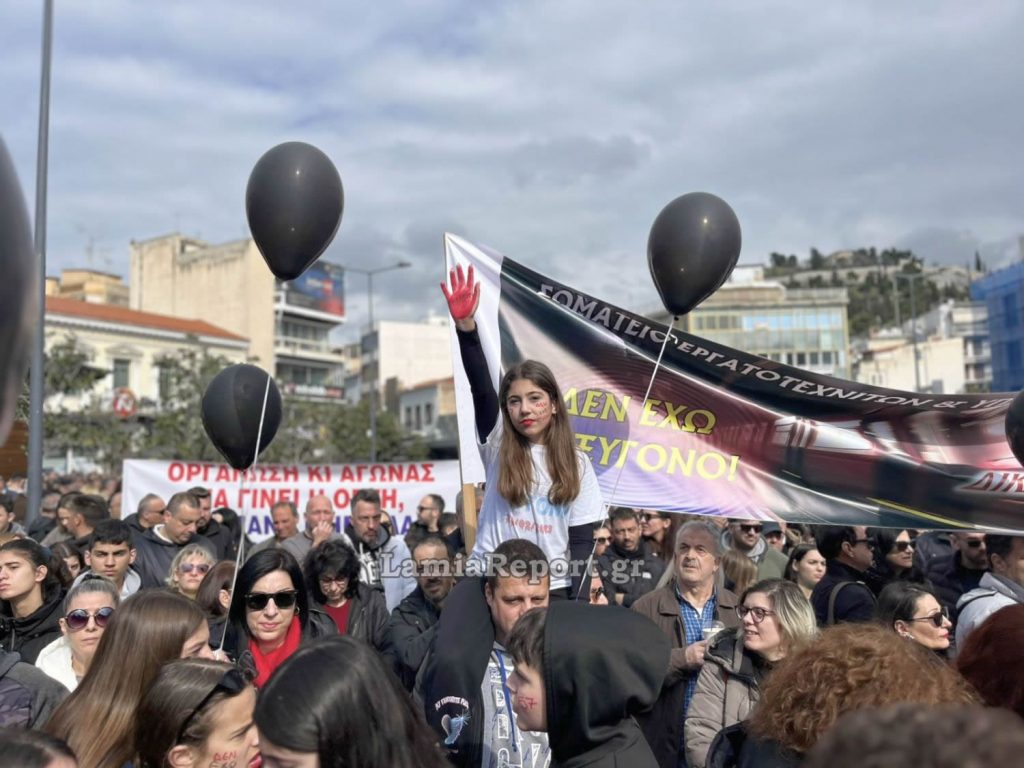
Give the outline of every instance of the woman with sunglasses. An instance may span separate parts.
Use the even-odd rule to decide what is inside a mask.
[[[865,576],[865,581],[878,595],[887,584],[897,581],[908,581],[920,583],[924,581],[923,577],[914,567],[914,542],[909,531],[880,528],[868,528],[868,537],[873,541],[876,555],[874,565]]]
[[[781,579],[769,579],[758,582],[746,590],[736,611],[742,623],[742,629],[721,631],[709,644],[684,725],[687,763],[691,768],[703,768],[712,742],[719,730],[745,720],[759,699],[761,686],[777,662],[809,644],[817,635],[816,619],[807,599],[795,583]]]
[[[443,768],[450,765],[440,752],[434,735],[425,722],[421,708],[417,708],[381,656],[367,645],[349,637],[334,637],[299,649],[259,694],[254,716],[259,732],[263,768],[394,768]]]
[[[61,635],[60,623],[63,591],[58,575],[60,562],[32,539],[15,539],[0,546],[0,650],[20,653],[22,661],[34,664],[40,651]]]
[[[896,581],[885,587],[879,596],[877,611],[877,618],[880,623],[906,639],[911,640],[943,657],[948,653],[952,625],[947,611],[938,601],[935,595],[923,585]]]
[[[121,604],[110,619],[88,670],[78,687],[54,714],[44,730],[67,742],[78,757],[81,765],[91,768],[121,768],[132,759],[137,711],[142,699],[163,663],[180,658],[213,658],[208,644],[209,633],[203,611],[192,601],[163,589],[149,589],[132,595]]]
[[[258,552],[245,562],[238,575],[230,609],[224,649],[242,668],[252,671],[256,686],[262,688],[274,671],[306,641],[320,637],[337,634],[337,628],[330,616],[309,607],[306,585],[299,564],[289,552],[278,548]]]
[[[250,680],[237,668],[221,662],[189,659],[170,662],[163,666],[141,704],[135,732],[136,768],[169,768],[211,766],[246,768],[259,765],[259,742],[253,716],[257,693]]]
[[[182,548],[173,559],[167,581],[168,586],[173,590],[192,600],[196,598],[201,582],[215,563],[214,558],[207,549],[198,544],[189,544]]]
[[[118,589],[105,577],[88,575],[68,592],[63,604],[63,618],[59,620],[62,636],[45,647],[38,656],[36,666],[51,677],[62,683],[69,691],[74,691],[88,670],[106,627],[120,600]]]

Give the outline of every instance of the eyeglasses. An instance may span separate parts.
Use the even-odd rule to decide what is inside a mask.
[[[858,544],[863,544],[870,550],[875,550],[875,545],[873,541],[869,539],[856,539],[851,543],[855,546]]]
[[[347,584],[349,580],[348,577],[338,576],[331,577],[329,576],[321,576],[319,579],[319,584],[328,586],[332,584]]]
[[[740,528],[743,532],[748,533],[760,533],[762,529],[762,525],[758,524],[740,524]]]
[[[772,531],[764,534],[766,539],[783,538],[784,536],[783,531]]]
[[[604,545],[610,543],[610,537],[604,536],[600,537],[594,537],[595,543]]]
[[[748,614],[752,616],[752,620],[756,624],[762,623],[765,617],[771,615],[775,615],[776,612],[765,609],[761,607],[750,607],[741,605],[736,607],[736,612],[741,621],[745,619]]]
[[[976,549],[981,547],[985,545],[985,539],[973,539],[962,542],[972,549]]]
[[[911,541],[896,541],[893,546],[894,550],[900,552],[905,552],[914,548],[914,543]]]
[[[200,564],[186,563],[181,563],[178,567],[179,572],[185,574],[190,574],[195,572],[201,575],[208,573],[211,567],[209,564],[204,563]]]
[[[949,613],[947,607],[942,607],[939,612],[922,617],[917,617],[909,619],[909,621],[930,621],[937,628],[941,628],[944,622],[949,620]]]
[[[297,590],[286,590],[273,593],[251,593],[244,596],[245,604],[248,609],[252,611],[261,611],[266,608],[270,600],[274,601],[276,607],[280,609],[287,609],[292,607],[296,604],[297,594]]]
[[[226,670],[219,681],[190,712],[180,727],[176,736],[175,743],[180,744],[188,728],[196,717],[209,703],[213,696],[219,692],[225,692],[233,696],[242,693],[250,683],[239,669],[232,667]]]
[[[114,612],[114,607],[103,607],[94,612],[90,612],[83,609],[77,609],[69,612],[64,618],[69,631],[76,632],[81,630],[87,627],[91,617],[98,628],[105,628]]]

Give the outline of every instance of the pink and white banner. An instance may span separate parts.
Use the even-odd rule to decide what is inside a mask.
[[[456,494],[461,487],[458,461],[423,461],[382,464],[305,465],[259,465],[244,474],[223,464],[180,461],[124,460],[122,475],[122,518],[134,513],[145,494],[155,493],[166,501],[175,493],[197,486],[211,489],[213,508],[229,507],[246,516],[246,532],[254,542],[271,536],[270,507],[278,501],[292,501],[302,514],[310,497],[323,494],[331,499],[338,513],[337,526],[341,529],[347,521],[352,496],[359,489],[372,488],[380,492],[383,509],[391,515],[398,534],[403,535],[416,517],[416,507],[426,493],[437,493],[445,499],[445,510],[454,512]]]

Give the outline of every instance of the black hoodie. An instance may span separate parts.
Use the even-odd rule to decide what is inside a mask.
[[[34,664],[41,650],[54,640],[61,636],[59,621],[62,616],[63,593],[59,591],[55,596],[27,617],[15,618],[5,611],[0,619],[0,649],[9,652],[18,652],[24,662]]]
[[[547,613],[544,643],[544,678],[549,741],[553,756],[552,768],[581,768],[587,766],[606,768],[657,768],[657,762],[633,716],[651,708],[657,699],[669,664],[670,646],[668,638],[647,618],[626,608],[559,601],[551,604]]]

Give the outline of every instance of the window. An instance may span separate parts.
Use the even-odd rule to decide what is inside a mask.
[[[802,367],[806,365],[806,354],[803,352],[798,352],[796,356],[796,364],[798,367]]]
[[[115,388],[130,387],[130,369],[131,361],[123,359],[115,359],[113,362],[113,384]]]
[[[809,353],[810,355],[810,365],[815,366],[819,364],[819,354],[817,351],[813,351]]]
[[[822,363],[825,365],[832,365],[832,351],[822,351]]]
[[[415,430],[422,430],[422,412],[421,405],[415,405],[415,422],[414,426]]]
[[[428,426],[432,423],[432,404],[427,402],[424,406],[424,424]]]
[[[405,417],[404,421],[406,429],[411,429],[413,422],[413,410],[411,406],[405,406]]]
[[[162,366],[158,368],[158,397],[161,402],[165,402],[170,398],[172,382],[171,373],[167,367]]]
[[[785,361],[787,365],[793,365],[794,361],[794,357],[792,352],[785,352]]]

